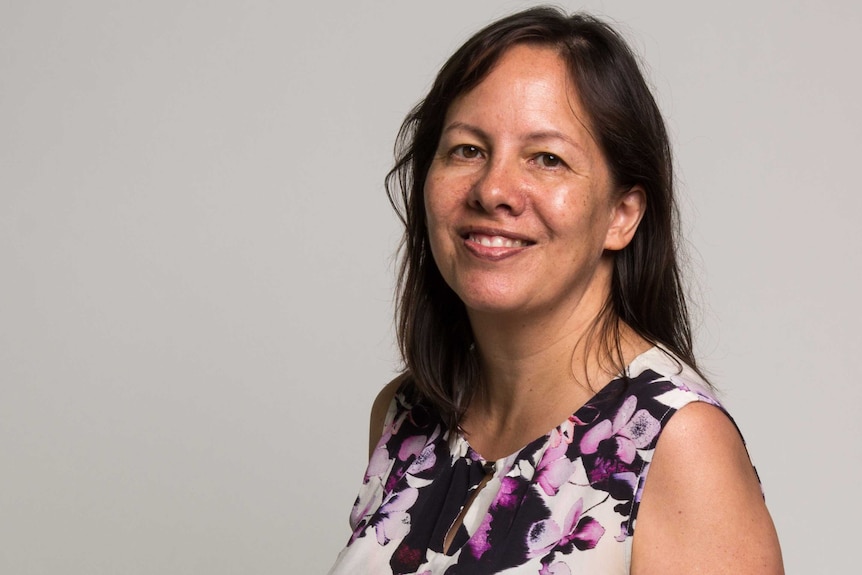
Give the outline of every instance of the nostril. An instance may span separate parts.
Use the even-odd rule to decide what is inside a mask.
[[[512,170],[503,165],[490,166],[480,179],[475,182],[467,199],[470,207],[490,214],[501,211],[516,214],[521,212],[525,204],[524,189],[523,184]]]

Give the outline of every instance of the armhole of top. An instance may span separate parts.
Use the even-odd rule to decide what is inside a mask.
[[[395,418],[398,410],[398,398],[397,396],[402,386],[399,386],[398,390],[396,390],[388,404],[387,412],[384,418],[382,427],[380,431],[382,432],[391,425]]]
[[[695,403],[702,403],[715,407],[731,422],[739,435],[747,455],[748,449],[741,431],[733,418],[720,402],[713,398],[688,391],[687,394],[691,394],[688,401],[675,407],[669,406],[660,420],[662,432],[671,417],[684,408]],[[633,500],[629,521],[629,525],[632,535],[626,538],[625,559],[626,568],[630,571],[633,538],[635,530],[632,521],[636,526],[640,505],[640,501],[635,505]],[[643,493],[648,476],[649,464],[647,463],[643,467],[638,475],[638,482],[635,493]],[[752,463],[752,468],[757,472]],[[652,459],[651,455],[650,464]]]
[[[761,494],[764,495],[762,482],[749,452],[748,445],[742,432],[735,420],[725,407],[714,398],[704,397],[699,396],[696,400],[687,403],[676,411],[694,403],[704,403],[712,406],[718,409],[730,422],[738,435],[749,463],[761,488]]]
[[[378,443],[384,432],[392,423],[397,416],[399,403],[398,398],[398,394],[403,392],[410,379],[407,372],[401,374],[388,383],[381,391],[375,400],[374,409],[377,408],[377,404],[381,397],[388,400],[386,403],[386,411],[379,428],[372,431],[373,434],[377,435]]]
[[[676,407],[669,406],[660,420],[662,432],[670,418],[681,410],[690,405],[697,403],[701,403],[712,406],[721,412],[730,422],[738,434],[743,447],[748,458],[749,463],[757,476],[758,482],[760,482],[759,475],[751,459],[745,439],[741,431],[733,418],[720,402],[713,398],[692,392],[686,392],[691,394],[688,401]],[[648,476],[649,464],[645,464],[638,475],[638,483],[637,492],[643,492]],[[629,518],[629,522],[637,522],[637,512]],[[628,558],[630,561],[631,547],[630,543],[627,549]],[[630,528],[634,533],[634,530],[630,523]],[[639,501],[636,509],[639,511]],[[651,455],[650,462],[653,460]],[[655,448],[651,451],[655,452]],[[633,511],[635,511],[633,503]]]

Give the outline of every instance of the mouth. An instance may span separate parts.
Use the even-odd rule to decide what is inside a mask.
[[[463,245],[469,253],[481,260],[492,261],[500,261],[521,254],[537,242],[525,235],[500,228],[471,226],[461,230],[461,237],[463,241]]]
[[[473,232],[466,234],[466,240],[485,247],[498,248],[515,248],[526,247],[532,243],[527,240],[501,235],[495,235]]]

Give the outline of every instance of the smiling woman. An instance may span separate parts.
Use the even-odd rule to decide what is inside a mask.
[[[570,309],[564,321],[585,324],[595,317],[605,301],[612,270],[612,258],[601,258],[604,250],[619,250],[629,242],[643,213],[644,193],[640,186],[617,191],[598,146],[583,123],[585,116],[564,62],[554,49],[524,44],[509,49],[479,86],[458,98],[448,110],[439,146],[429,169],[424,190],[430,245],[434,260],[448,286],[457,294],[471,314],[471,324],[479,319],[477,315],[505,313],[513,318],[524,317],[529,323],[562,320],[561,309]]]
[[[676,260],[672,163],[663,120],[628,47],[610,27],[588,16],[538,7],[495,22],[474,36],[446,63],[427,97],[406,120],[400,136],[401,154],[389,180],[394,205],[401,205],[405,231],[399,293],[399,341],[407,370],[382,390],[372,410],[370,461],[350,520],[354,533],[330,573],[468,574],[517,573],[782,573],[781,557],[775,532],[739,433],[697,369]]]

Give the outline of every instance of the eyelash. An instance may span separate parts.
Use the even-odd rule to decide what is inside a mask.
[[[554,169],[560,167],[564,167],[566,164],[558,155],[546,152],[542,152],[534,156],[535,161],[541,158],[550,159],[555,162],[553,166],[548,166],[542,165],[541,167],[548,169]]]
[[[566,163],[556,154],[548,152],[541,152],[534,155],[531,160],[537,163],[540,168],[552,170],[559,168],[566,167]],[[461,144],[452,148],[450,152],[450,156],[463,160],[473,160],[485,153],[477,146],[469,144]],[[553,165],[545,165],[542,159],[546,161],[550,160]]]
[[[450,155],[457,158],[467,160],[472,160],[482,153],[479,147],[473,145],[467,144],[461,144],[456,146],[451,150]],[[465,155],[464,151],[468,150],[475,155],[471,156]]]

